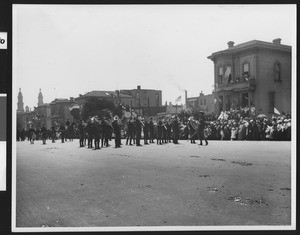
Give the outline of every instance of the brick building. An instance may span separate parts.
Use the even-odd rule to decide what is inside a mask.
[[[95,97],[99,99],[103,99],[111,101],[117,104],[121,104],[125,106],[131,107],[138,113],[142,115],[155,115],[160,112],[165,112],[165,106],[162,106],[162,90],[143,89],[139,86],[137,86],[137,89],[124,90],[108,91],[103,91],[95,90],[87,93],[76,98],[75,99],[78,105],[79,105],[81,109],[88,98]]]
[[[156,115],[156,114],[161,112],[165,112],[166,109],[165,106],[162,106],[162,91],[160,90],[148,89],[141,89],[141,86],[137,86],[137,88],[136,89],[126,90],[120,90],[120,93],[128,95],[134,97],[134,101],[132,104],[132,108],[138,111],[138,113],[149,116]]]
[[[215,112],[215,106],[216,102],[215,101],[214,94],[209,94],[205,95],[201,90],[201,92],[198,97],[191,97],[187,98],[187,108],[193,108],[198,109],[205,112],[206,113],[211,113]]]
[[[228,42],[228,48],[214,53],[207,57],[214,62],[214,76],[216,107],[217,114],[222,110],[228,110],[232,107],[234,108],[238,107],[255,106],[257,114],[262,113],[271,116],[274,111],[274,107],[280,111],[287,113],[291,112],[291,46],[281,44],[281,39],[275,39],[272,43],[262,41],[254,40],[234,46],[234,42]]]

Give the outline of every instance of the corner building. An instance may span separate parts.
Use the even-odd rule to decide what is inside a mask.
[[[281,112],[287,113],[291,113],[291,46],[281,44],[281,39],[273,39],[273,43],[254,40],[234,46],[234,42],[230,41],[226,50],[218,51],[207,57],[214,62],[214,79],[216,106],[216,113],[220,113],[223,110],[228,110],[231,108],[255,106],[257,115],[263,113],[270,117],[274,112],[274,107]]]

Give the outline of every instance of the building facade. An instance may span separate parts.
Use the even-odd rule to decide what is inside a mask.
[[[126,90],[120,90],[120,93],[132,96],[134,98],[134,102],[132,103],[131,107],[136,110],[139,114],[143,115],[152,116],[165,111],[165,107],[162,106],[162,91],[160,90],[148,89],[141,89],[141,86],[137,86],[137,88],[136,89]]]
[[[121,104],[136,111],[139,115],[148,115],[146,116],[154,115],[165,110],[165,108],[162,104],[162,91],[160,90],[143,89],[139,86],[137,86],[137,89],[126,90],[106,91],[99,91],[95,90],[87,93],[76,98],[75,99],[77,103],[81,109],[86,101],[90,98],[95,97],[101,100],[102,99],[108,100],[113,102],[116,104]]]
[[[271,42],[267,42],[254,40],[234,46],[234,42],[230,41],[226,50],[216,52],[208,57],[214,62],[214,78],[216,106],[216,112],[219,113],[223,110],[228,110],[231,108],[254,106],[257,114],[262,113],[271,116],[274,112],[274,107],[281,112],[287,113],[291,113],[291,46],[281,44],[281,39],[276,39]]]
[[[52,124],[51,121],[51,109],[49,104],[42,104],[37,107],[35,107],[35,111],[34,109],[37,119],[36,124],[36,128],[40,129],[41,128],[44,126],[48,129],[50,129]]]
[[[205,113],[215,113],[216,109],[215,104],[216,104],[216,100],[215,99],[214,94],[209,94],[205,95],[201,90],[201,92],[198,97],[191,97],[187,98],[187,108],[192,109],[198,109],[204,112]]]
[[[70,112],[71,107],[72,107],[76,104],[75,100],[71,97],[68,101],[68,99],[56,99],[49,104],[51,112],[51,123],[64,124],[69,120],[71,123],[74,119]]]

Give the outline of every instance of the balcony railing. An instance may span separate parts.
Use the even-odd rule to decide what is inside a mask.
[[[227,82],[228,83],[216,84],[216,92],[234,90],[247,89],[254,90],[256,86],[256,79],[253,77],[248,77],[250,78],[244,77],[236,77],[236,79],[233,79]]]

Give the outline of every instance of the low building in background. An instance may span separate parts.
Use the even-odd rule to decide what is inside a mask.
[[[129,109],[133,109],[137,113],[141,115],[146,115],[148,116],[155,115],[160,112],[164,112],[165,108],[162,104],[162,90],[143,89],[139,86],[137,86],[137,89],[125,90],[107,91],[95,90],[87,93],[83,95],[79,95],[75,100],[81,109],[86,101],[90,98],[96,98],[100,100],[102,99],[111,101],[115,103],[116,105],[120,104]]]
[[[188,109],[195,109],[203,111],[205,113],[215,113],[216,109],[216,101],[214,97],[214,94],[210,94],[204,95],[204,94],[201,90],[201,93],[196,97],[191,97],[187,98],[187,105],[186,105]]]
[[[120,90],[120,94],[124,94],[132,96],[134,100],[130,106],[131,107],[135,110],[141,115],[152,116],[156,115],[158,113],[165,112],[165,108],[162,104],[162,91],[160,90],[148,89],[141,89],[141,86],[137,86],[137,88],[136,89],[126,90]]]
[[[176,115],[174,114],[179,114],[185,109],[184,105],[171,104],[173,103],[171,102],[170,101],[168,105],[166,102],[166,109],[165,113],[167,114]]]
[[[70,112],[70,109],[75,105],[76,105],[75,99],[72,97],[69,98],[71,99],[56,99],[49,104],[51,111],[51,123],[64,124],[69,120],[70,122],[74,121],[74,119]]]

